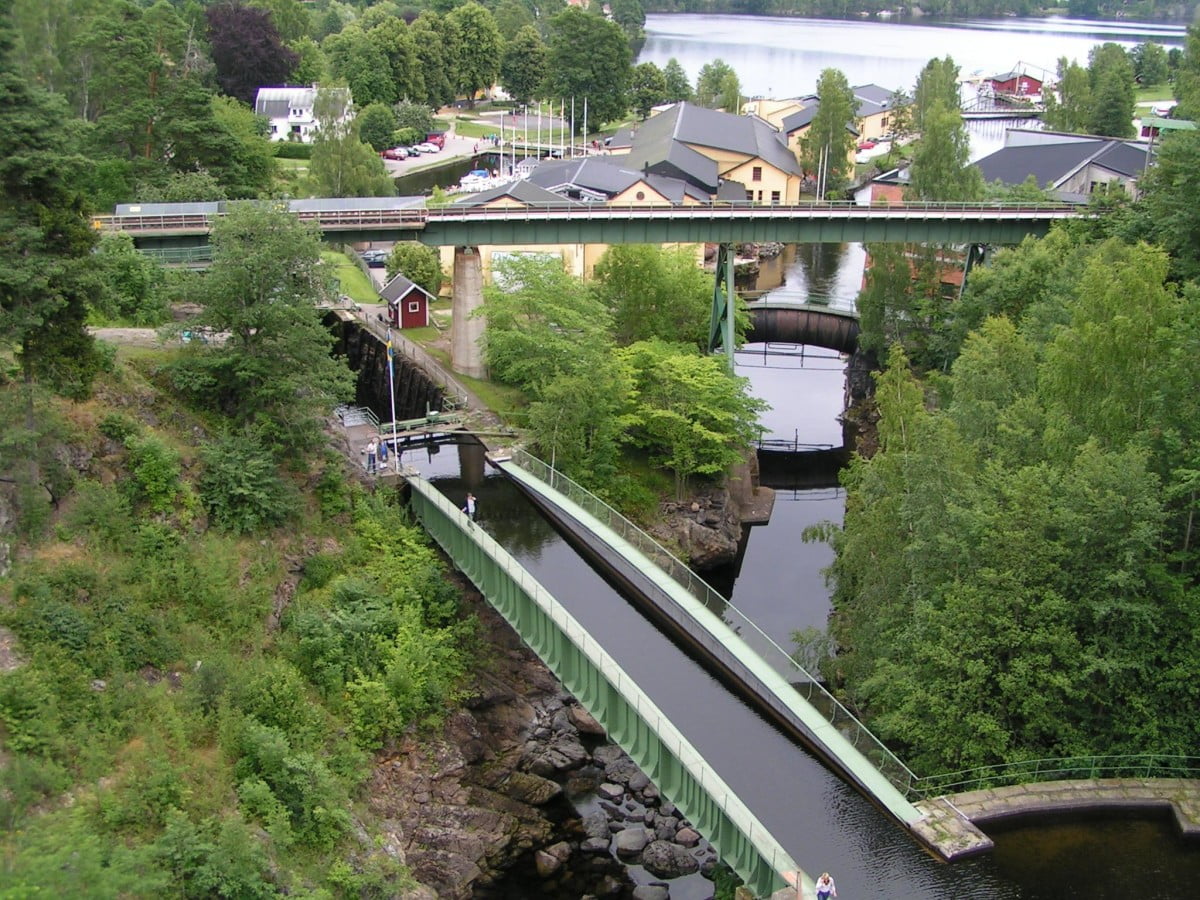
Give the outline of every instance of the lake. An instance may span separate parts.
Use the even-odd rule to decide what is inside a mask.
[[[1089,49],[1108,40],[1130,47],[1148,39],[1170,47],[1183,45],[1186,30],[1183,25],[1080,21],[1066,18],[923,20],[918,24],[892,22],[686,14],[657,14],[646,16],[646,40],[637,62],[653,62],[661,67],[672,58],[677,59],[694,83],[702,65],[719,58],[734,67],[746,95],[782,98],[813,93],[822,69],[839,68],[852,85],[868,83],[911,91],[921,69],[930,58],[951,55],[964,75],[1006,73],[1021,63],[1053,73],[1060,56],[1086,64]]]

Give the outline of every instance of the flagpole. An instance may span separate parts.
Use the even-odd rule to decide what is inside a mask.
[[[394,354],[390,322],[387,331],[387,352],[389,383],[389,392],[391,407],[394,464],[397,472],[401,470],[399,458],[399,453],[395,404],[394,373]]]

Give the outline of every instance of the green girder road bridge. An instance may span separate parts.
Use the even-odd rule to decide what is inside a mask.
[[[498,208],[422,207],[405,198],[365,198],[360,208],[343,208],[354,201],[335,201],[339,208],[323,208],[320,200],[295,204],[294,213],[303,220],[313,222],[328,237],[342,242],[416,240],[432,246],[543,245],[565,244],[782,242],[797,243],[887,241],[977,244],[1014,244],[1028,234],[1044,235],[1053,222],[1086,214],[1079,207],[1061,204],[950,203],[914,203],[886,206],[862,206],[849,201],[793,205],[715,204],[686,206],[588,205],[570,203]],[[210,212],[136,213],[96,217],[92,222],[97,229],[130,233],[139,246],[191,246],[206,243],[213,221],[226,213],[230,204],[222,203]]]
[[[482,301],[482,276],[475,248],[483,246],[554,246],[586,244],[680,244],[713,243],[718,245],[709,341],[709,351],[723,349],[733,367],[734,244],[744,242],[817,243],[828,242],[930,242],[974,245],[1019,243],[1026,235],[1044,235],[1055,221],[1087,215],[1087,210],[1064,204],[954,203],[916,203],[865,206],[850,202],[774,205],[712,203],[688,206],[588,205],[568,202],[504,207],[426,207],[420,198],[365,198],[292,201],[288,206],[299,219],[314,223],[328,239],[340,242],[415,240],[432,246],[455,246],[452,363],[456,371],[482,378],[485,369],[479,349],[483,323],[467,324]],[[233,204],[223,203],[119,207],[119,214],[94,218],[97,230],[128,232],[140,248],[164,250],[206,245],[214,221],[226,214]]]

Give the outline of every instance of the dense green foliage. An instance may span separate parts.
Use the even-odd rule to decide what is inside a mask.
[[[443,274],[439,255],[436,249],[414,241],[402,241],[395,244],[387,260],[386,269],[389,279],[399,273],[424,289],[436,298],[439,294],[443,281]]]
[[[212,231],[213,263],[201,282],[202,311],[192,324],[193,330],[213,336],[208,343],[194,342],[172,369],[174,385],[196,403],[227,415],[238,427],[250,430],[264,446],[291,454],[308,452],[322,441],[323,417],[335,403],[349,396],[353,381],[350,371],[330,353],[334,338],[321,322],[316,304],[330,295],[317,232],[278,206],[241,206],[215,224]]]
[[[481,313],[488,319],[485,354],[493,378],[521,388],[530,400],[529,423],[537,448],[558,467],[597,492],[620,503],[630,478],[620,475],[621,447],[636,447],[655,465],[672,471],[680,497],[692,477],[715,478],[738,460],[752,437],[761,402],[747,396],[747,380],[731,376],[723,359],[702,355],[700,348],[706,342],[710,297],[693,256],[682,250],[669,251],[649,245],[611,248],[597,266],[596,281],[590,285],[565,273],[559,257],[541,254],[516,255],[494,263],[495,283],[487,288]]]
[[[838,191],[848,182],[853,166],[850,155],[855,145],[855,135],[848,126],[854,122],[857,103],[845,75],[837,69],[827,69],[822,72],[817,85],[817,94],[820,105],[801,141],[801,160],[806,173],[820,179],[819,191],[823,194]]]
[[[306,560],[300,584],[284,569],[283,553],[305,552],[288,531],[256,533],[254,541],[223,537],[190,517],[194,487],[180,477],[179,456],[169,448],[179,434],[109,412],[97,431],[82,431],[72,438],[96,448],[111,440],[116,448],[81,476],[56,539],[20,564],[6,585],[2,623],[20,639],[22,663],[0,676],[0,713],[7,764],[1,773],[5,863],[0,888],[5,895],[238,897],[394,895],[411,882],[372,837],[379,824],[352,806],[370,770],[367,753],[415,724],[437,716],[458,696],[469,624],[458,622],[456,591],[418,527],[387,501],[362,496],[345,485],[337,462],[322,475],[322,510],[306,513],[305,534],[329,549]],[[227,466],[237,456],[267,480],[281,480],[275,466],[233,442],[204,453],[205,479],[250,481]],[[295,594],[273,641],[265,639],[275,596],[287,584]],[[125,389],[140,376],[128,368],[118,375]],[[172,419],[185,432],[188,413],[175,407]]]
[[[931,772],[1055,755],[1159,751],[1184,753],[1197,739],[1185,676],[1198,661],[1194,461],[1199,424],[1194,353],[1200,290],[1167,281],[1169,257],[1158,249],[1096,237],[1105,227],[1062,229],[999,254],[991,265],[974,272],[962,302],[935,307],[887,302],[907,275],[907,260],[875,259],[863,309],[871,347],[893,347],[877,388],[879,451],[850,465],[845,526],[836,536],[834,635],[840,649],[829,669],[859,710],[917,771]],[[947,375],[919,380],[928,368],[948,368]],[[920,354],[915,368],[902,346]]]

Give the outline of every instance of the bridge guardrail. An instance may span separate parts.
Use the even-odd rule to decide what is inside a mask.
[[[641,529],[595,495],[543,461],[518,448],[512,455],[513,463],[542,480],[596,517],[654,562],[727,624],[750,647],[785,680],[904,795],[909,797],[919,779],[885,745],[811,675],[743,613],[731,604],[674,555]]]
[[[488,594],[488,599],[533,648],[542,655],[529,630],[535,625],[534,617],[521,615],[515,604],[513,592],[499,589],[496,577],[486,577],[479,564],[485,559],[496,567],[539,611],[544,614],[651,729],[667,753],[683,767],[693,780],[715,802],[733,826],[746,837],[777,877],[790,872],[802,879],[807,892],[812,890],[812,882],[777,840],[650,697],[575,617],[487,532],[475,524],[429,482],[418,476],[409,478],[418,513],[427,530],[469,578]],[[597,691],[579,691],[577,697],[609,731],[626,732],[613,709],[587,701]],[[677,785],[679,791],[672,799],[694,822],[701,810],[697,808],[695,793]],[[647,773],[652,775],[644,741],[617,740]],[[716,846],[731,835],[709,834],[710,841]],[[781,879],[775,885],[757,884],[758,890],[771,890],[783,884]],[[473,548],[462,552],[468,541]],[[555,652],[559,664],[562,653]]]
[[[603,219],[636,217],[705,218],[727,218],[744,215],[749,218],[816,218],[839,212],[850,218],[916,218],[959,213],[1021,218],[1032,215],[1056,218],[1087,213],[1075,205],[1044,203],[1040,204],[992,202],[964,203],[917,202],[887,205],[861,205],[851,201],[826,201],[818,203],[786,205],[711,202],[685,206],[637,204],[583,204],[566,201],[500,208],[444,207],[433,208],[411,207],[317,210],[307,209],[294,212],[299,218],[329,230],[379,226],[419,228],[437,221],[455,222],[477,220],[519,221],[563,217],[574,219]],[[224,216],[224,212],[179,214],[136,214],[95,216],[92,221],[95,229],[110,231],[194,232],[209,230],[213,221]]]
[[[1200,778],[1200,757],[1168,754],[1126,754],[1128,755],[1080,756],[1026,760],[919,778],[915,786],[921,796],[930,797],[1010,785],[1060,780],[1116,778]]]

